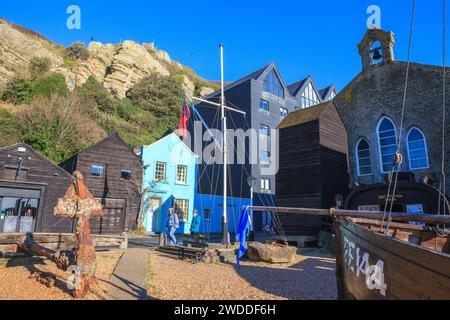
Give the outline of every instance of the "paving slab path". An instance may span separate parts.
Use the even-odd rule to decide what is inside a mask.
[[[147,248],[128,248],[125,252],[115,269],[109,283],[109,287],[107,295],[109,300],[148,300],[147,289],[148,259],[149,251]]]

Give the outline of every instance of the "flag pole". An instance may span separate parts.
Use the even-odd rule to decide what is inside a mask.
[[[222,147],[223,155],[223,206],[222,229],[222,244],[226,245],[230,245],[230,236],[228,231],[227,210],[227,161],[227,122],[225,110],[225,105],[224,82],[224,44],[219,44],[220,51],[220,55],[221,63],[220,61],[221,77],[221,97],[220,101],[221,109],[223,137],[223,149]]]

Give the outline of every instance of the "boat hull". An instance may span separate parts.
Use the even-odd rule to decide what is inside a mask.
[[[422,300],[427,299],[450,300],[450,255],[431,250],[423,247],[382,235],[356,223],[349,219],[335,219],[334,226],[337,241],[336,256],[337,264],[336,271],[339,299],[373,300],[396,299],[407,299]]]

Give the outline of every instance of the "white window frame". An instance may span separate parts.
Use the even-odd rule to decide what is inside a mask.
[[[105,166],[100,164],[92,164],[91,167],[91,171],[90,173],[91,177],[96,178],[100,178],[104,177],[105,173]],[[101,174],[99,175],[94,175],[93,172],[94,167],[99,168],[101,168]]]
[[[157,161],[155,164],[155,168],[154,177],[156,181],[166,181],[167,177],[167,164],[164,162]],[[159,164],[163,164],[164,166],[164,175],[163,179],[158,179],[157,175],[158,171],[158,166]]]
[[[372,154],[371,145],[368,140],[369,139],[364,138],[360,138],[357,143],[355,149],[355,156],[356,160],[357,174],[359,177],[368,176],[372,176],[374,173],[373,167],[373,163]],[[358,149],[359,145],[362,141],[366,141],[369,146],[370,158],[371,173],[369,174],[361,174],[360,171],[360,162]]]
[[[417,127],[411,127],[406,136],[406,143],[407,147],[408,159],[409,169],[412,171],[429,169],[430,165],[429,164],[428,149],[427,144],[426,137],[422,130],[421,130]],[[416,168],[412,168],[411,164],[411,160],[409,146],[409,137],[410,133],[414,130],[418,130],[422,135],[424,143],[425,149],[425,153],[427,164],[427,166],[425,167]]]
[[[179,184],[187,184],[187,171],[188,169],[186,165],[177,165],[176,179],[176,183]],[[183,181],[179,180],[180,174],[180,169],[183,168],[184,170],[184,179]]]
[[[381,125],[382,122],[386,119],[391,122],[394,128],[395,138],[396,143],[396,147],[398,147],[398,141],[397,128],[393,120],[390,118],[386,116],[383,116],[379,121],[376,129],[376,133],[378,145],[378,149],[380,165],[380,172],[384,174],[392,172],[390,171],[384,171],[384,170],[381,148],[381,142],[380,138],[379,129]]]
[[[281,107],[280,108],[280,117],[281,119],[285,119],[289,114],[289,110],[287,108]],[[282,116],[282,112],[285,111],[286,113],[286,115],[284,116]]]
[[[260,105],[259,109],[261,112],[270,113],[270,105],[269,101],[262,98],[260,98]],[[263,104],[267,105],[267,110],[262,108],[261,107],[262,103]]]
[[[261,191],[270,192],[271,190],[271,180],[268,178],[261,178],[260,185],[260,187]],[[268,188],[266,188],[267,186],[268,184]]]

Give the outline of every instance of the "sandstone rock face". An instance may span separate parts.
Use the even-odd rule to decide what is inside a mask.
[[[216,91],[213,88],[209,87],[202,87],[201,92],[200,90],[200,95],[203,97],[208,95]]]
[[[172,63],[172,61],[168,53],[162,50],[160,50],[156,52],[156,54],[157,58],[170,64]]]
[[[195,88],[195,86],[193,82],[185,75],[183,77],[183,87],[186,93],[190,96],[192,96],[194,92]]]
[[[84,61],[79,61],[71,66],[64,63],[64,48],[55,44],[32,31],[0,19],[0,88],[4,87],[8,80],[18,74],[27,76],[30,60],[36,56],[49,58],[51,62],[50,71],[64,75],[69,89],[72,90],[84,84],[90,76],[94,76],[106,88],[114,95],[119,98],[124,98],[128,90],[138,82],[152,73],[157,73],[163,76],[169,76],[171,72],[182,73],[182,85],[187,94],[193,95],[195,88],[194,79],[195,75],[191,75],[192,71],[188,75],[184,74],[186,71],[184,66],[170,58],[168,53],[162,50],[157,50],[154,43],[139,44],[133,41],[125,41],[119,44],[104,44],[97,42],[91,42],[88,48],[89,58]],[[210,93],[213,89],[204,86],[202,95]]]
[[[269,263],[288,263],[292,261],[296,253],[297,248],[293,247],[275,244],[265,244],[257,242],[249,242],[248,245],[247,255],[251,260],[268,262]]]
[[[119,98],[124,98],[128,90],[135,84],[153,72],[159,73],[164,76],[169,76],[170,72],[141,45],[131,41],[124,41],[117,51],[109,68],[109,72],[104,79],[104,86]]]
[[[86,62],[82,62],[77,65],[77,70],[75,70],[78,77],[77,84],[80,85],[84,83],[90,75],[94,76],[98,81],[103,82],[106,73],[108,69],[111,65],[116,51],[116,47],[111,44],[102,44],[98,42],[91,42],[89,46],[89,58]]]
[[[55,53],[50,50],[50,43],[46,43],[46,41],[31,35],[27,35],[14,28],[2,19],[0,19],[0,86],[4,86],[8,80],[16,74],[24,74],[28,72],[30,61],[33,57],[47,57],[51,62],[51,66],[55,68],[63,65],[63,59]]]

